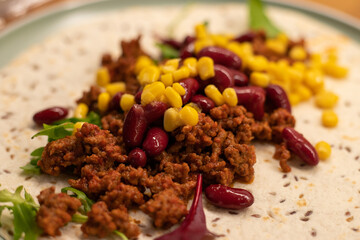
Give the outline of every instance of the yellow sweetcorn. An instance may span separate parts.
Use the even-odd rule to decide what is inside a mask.
[[[309,65],[310,68],[319,69],[321,69],[322,65],[322,58],[321,54],[317,53],[315,53],[311,55]]]
[[[277,40],[281,42],[285,45],[287,45],[289,40],[287,35],[283,33],[279,33],[276,38]]]
[[[198,113],[197,110],[190,106],[186,105],[179,111],[179,116],[182,122],[186,125],[194,126],[198,123],[199,119]]]
[[[319,141],[315,146],[315,148],[318,154],[320,160],[326,160],[330,157],[331,153],[331,147],[328,143],[324,141]]]
[[[323,75],[321,71],[315,69],[311,69],[311,70],[306,71],[305,75],[304,80],[305,85],[311,89],[313,93],[315,93],[319,92],[323,89],[324,85],[324,79]]]
[[[154,65],[154,64],[153,60],[149,57],[144,55],[140,56],[139,56],[136,61],[134,70],[137,75],[138,75],[143,68],[149,66]]]
[[[236,106],[238,102],[238,99],[235,91],[234,88],[226,88],[223,92],[222,94],[226,103],[230,106]]]
[[[180,94],[177,92],[171,87],[166,87],[165,91],[164,93],[167,99],[167,100],[172,107],[179,108],[182,106],[182,100]]]
[[[252,85],[259,86],[264,88],[268,86],[270,82],[270,77],[267,73],[257,72],[252,72],[250,78],[250,82]]]
[[[302,72],[303,74],[306,70],[306,65],[302,62],[297,61],[292,64],[292,68],[296,69]]]
[[[214,45],[213,41],[209,38],[205,38],[207,39],[201,39],[195,40],[194,45],[194,51],[196,54],[200,52],[203,48],[210,46],[213,46]]]
[[[189,103],[184,106],[188,106],[193,108],[199,113],[203,112],[202,111],[202,109],[196,104],[192,102]]]
[[[174,90],[180,94],[181,96],[185,95],[186,92],[183,86],[178,83],[174,83],[172,86]]]
[[[202,57],[198,60],[197,65],[197,71],[201,79],[202,80],[206,80],[215,76],[214,68],[214,64],[213,60],[209,57]]]
[[[163,121],[164,130],[168,132],[171,132],[177,128],[183,125],[182,122],[181,118],[180,120],[180,115],[177,109],[173,108],[169,108],[165,111],[164,116],[164,123]]]
[[[253,71],[263,71],[267,70],[269,64],[268,59],[261,55],[256,55],[258,56],[249,57],[247,60],[247,64],[249,68]]]
[[[305,50],[302,46],[295,46],[290,50],[289,54],[290,58],[294,60],[301,61],[306,59],[307,55],[306,51]]]
[[[96,81],[97,85],[101,86],[102,87],[103,87],[110,83],[110,75],[108,69],[106,67],[102,67],[98,69],[96,76]]]
[[[224,47],[226,47],[229,41],[229,37],[226,36],[221,34],[213,34],[211,35],[210,36],[210,37],[212,40],[215,46]]]
[[[209,85],[207,85],[204,90],[206,96],[213,100],[217,106],[223,105],[225,102],[225,100],[223,96],[220,92],[215,85],[211,84]]]
[[[76,108],[74,112],[74,117],[77,118],[85,118],[87,115],[89,109],[87,105],[84,103],[79,103]]]
[[[315,97],[315,103],[317,107],[322,108],[333,108],[336,104],[338,100],[338,96],[334,93],[330,91],[328,91],[322,90],[324,91],[320,91]]]
[[[131,108],[135,103],[135,97],[133,95],[129,94],[125,94],[121,97],[120,101],[120,105],[121,109],[125,112],[129,111]]]
[[[203,24],[197,24],[195,27],[195,35],[197,39],[204,39],[208,37],[208,33],[205,25]]]
[[[115,95],[116,93],[121,92],[125,92],[126,88],[126,84],[123,82],[115,82],[113,83],[107,84],[105,87],[106,91],[110,94],[111,97]]]
[[[289,94],[288,95],[289,101],[292,106],[294,106],[300,103],[301,99],[300,95],[295,93],[291,93]]]
[[[333,127],[337,126],[338,122],[338,117],[336,113],[332,110],[324,110],[322,114],[322,122],[323,126],[328,127]]]
[[[162,74],[160,78],[160,80],[167,88],[167,86],[171,86],[173,83],[173,74],[171,73],[165,73],[167,74]]]
[[[186,58],[183,62],[183,66],[187,67],[189,69],[190,77],[193,77],[197,76],[197,59],[193,57],[188,57],[190,58]]]
[[[309,100],[312,96],[312,93],[310,89],[305,86],[301,84],[296,88],[295,93],[296,93],[300,96],[300,100],[303,101]]]
[[[278,54],[282,54],[281,55],[285,54],[285,53],[287,49],[287,43],[285,43],[277,39],[267,39],[265,45],[266,43],[266,47],[272,51]]]
[[[152,83],[158,80],[160,76],[160,71],[159,67],[155,66],[147,66],[142,69],[137,77],[138,80],[141,85],[144,85]]]
[[[101,93],[98,97],[98,107],[101,112],[105,112],[107,109],[111,98],[109,93],[108,92],[105,92]]]
[[[164,94],[165,90],[165,86],[163,82],[158,81],[153,83],[152,83],[145,86],[141,95],[141,104],[144,105],[145,105],[153,101],[160,99],[160,97]]]
[[[162,73],[171,73],[175,71],[177,68],[178,70],[180,59],[169,59],[171,60],[167,60],[164,65],[161,65],[160,68]]]
[[[304,73],[301,71],[295,68],[291,67],[287,68],[287,73],[289,78],[292,83],[292,84],[296,85],[300,84],[303,80],[304,76]]]
[[[188,78],[190,75],[190,70],[185,66],[180,67],[177,71],[176,69],[173,73],[172,71],[173,79],[173,81],[176,82],[180,81],[181,79]]]
[[[348,68],[341,66],[340,67],[337,63],[330,61],[329,61],[324,64],[323,65],[323,70],[325,73],[326,74],[332,77],[340,79],[346,77],[348,73]]]
[[[72,135],[76,135],[75,134],[79,128],[80,130],[81,128],[85,122],[77,122],[74,124],[74,128],[72,134]]]

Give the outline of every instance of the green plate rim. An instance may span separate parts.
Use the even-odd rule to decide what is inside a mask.
[[[93,0],[91,1],[67,2],[59,4],[47,10],[24,19],[14,24],[1,32],[0,33],[0,68],[4,67],[20,54],[30,47],[41,42],[47,37],[51,36],[58,30],[67,26],[72,26],[66,23],[66,18],[76,16],[73,14],[82,14],[87,16],[87,17],[108,11],[112,11],[116,8],[120,9],[126,7],[142,5],[165,5],[189,3],[179,0],[170,0],[166,1],[162,0],[149,1],[143,0],[134,0],[130,1],[122,0]],[[350,16],[329,8],[318,5],[320,4],[286,2],[274,0],[265,0],[266,5],[295,10],[311,17],[326,24],[330,25],[355,41],[360,42],[360,21]],[[197,0],[190,3],[220,3],[221,0]],[[226,0],[221,3],[245,3],[247,0]]]

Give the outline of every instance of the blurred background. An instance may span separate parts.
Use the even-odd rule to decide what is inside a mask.
[[[41,11],[46,11],[47,8],[52,7],[57,4],[65,2],[74,2],[87,1],[85,0],[0,0],[0,31],[15,22],[27,16],[35,13]],[[281,0],[284,2],[294,3],[302,5],[305,5],[309,3],[314,3],[331,8],[354,17],[358,20],[360,20],[360,0],[299,0]]]

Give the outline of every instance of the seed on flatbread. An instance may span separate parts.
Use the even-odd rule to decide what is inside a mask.
[[[301,221],[305,221],[306,222],[310,220],[310,218],[306,217],[300,218]]]
[[[261,218],[261,215],[259,214],[252,214],[251,216],[255,218]]]
[[[310,216],[313,212],[314,211],[310,210],[305,213],[305,217],[306,217]]]

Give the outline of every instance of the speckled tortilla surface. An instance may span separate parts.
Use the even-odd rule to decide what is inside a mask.
[[[274,22],[292,38],[306,37],[310,50],[321,51],[334,47],[338,48],[340,64],[350,67],[350,73],[345,80],[326,79],[326,87],[337,93],[340,99],[335,109],[340,119],[338,127],[333,129],[324,128],[320,121],[321,111],[315,108],[312,101],[295,106],[292,111],[297,120],[296,129],[305,135],[312,144],[324,140],[332,145],[332,154],[330,159],[321,162],[315,167],[306,166],[296,159],[291,161],[292,171],[287,174],[281,172],[277,161],[272,158],[275,149],[271,144],[256,143],[257,162],[255,166],[255,181],[251,184],[236,183],[235,186],[250,190],[255,198],[255,202],[250,208],[240,211],[230,211],[213,207],[204,198],[204,203],[208,226],[212,232],[225,235],[221,239],[360,239],[360,68],[360,46],[350,39],[340,33],[340,29],[335,29],[299,13],[277,8],[269,8],[269,13]],[[51,177],[44,175],[30,177],[22,174],[19,168],[29,162],[29,155],[32,150],[45,144],[47,139],[39,138],[31,140],[31,136],[38,131],[32,120],[33,114],[38,110],[57,105],[74,108],[75,102],[94,80],[94,74],[99,64],[100,55],[105,51],[118,55],[120,39],[130,39],[142,33],[142,44],[145,50],[156,57],[158,53],[154,45],[154,36],[166,36],[173,21],[170,16],[182,20],[175,24],[174,36],[180,39],[188,34],[192,34],[194,24],[208,20],[210,32],[238,34],[246,30],[247,22],[246,6],[239,4],[222,4],[220,5],[192,5],[183,12],[183,6],[135,7],[119,10],[99,17],[83,25],[64,31],[29,49],[6,67],[0,70],[0,158],[0,179],[1,187],[13,190],[19,185],[23,185],[35,197],[41,190],[55,184],[58,191],[67,184],[63,176]],[[130,214],[139,221],[143,234],[138,239],[152,239],[164,232],[153,229],[148,217],[138,211]],[[82,235],[79,225],[68,224],[57,239],[81,239]],[[1,229],[5,235],[11,223],[5,223]],[[5,213],[3,220],[9,220]]]

